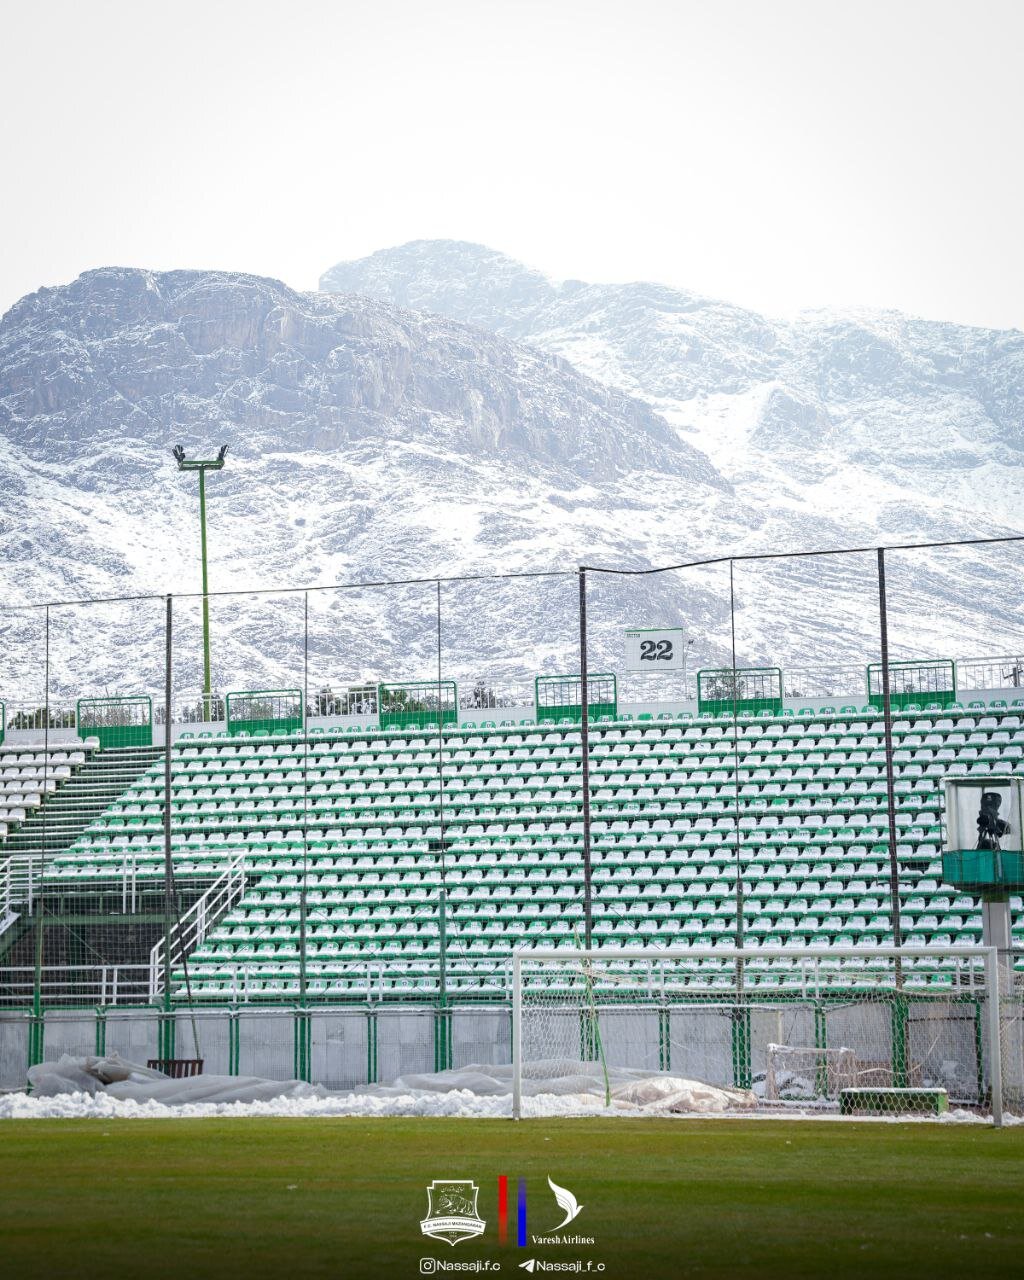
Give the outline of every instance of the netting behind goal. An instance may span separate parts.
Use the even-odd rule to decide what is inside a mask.
[[[833,1110],[851,1114],[932,1114],[957,1105],[993,1114],[1001,1111],[1003,1059],[1014,1062],[1011,1028],[1020,1010],[989,997],[997,987],[998,963],[994,952],[981,948],[761,950],[600,949],[588,952],[566,949],[520,952],[514,963],[513,1056],[516,1115],[521,1113],[521,1097],[566,1090],[566,1081],[596,1077],[614,1107],[617,1084],[643,1074],[680,1078],[739,1093],[747,1106]]]
[[[863,1085],[868,1074],[874,1077],[876,1069],[873,1065],[866,1067],[859,1061],[855,1052],[847,1048],[814,1048],[768,1043],[766,1051],[766,1065],[763,1095],[765,1102],[793,1100],[802,1102],[816,1100],[838,1101],[843,1090]]]

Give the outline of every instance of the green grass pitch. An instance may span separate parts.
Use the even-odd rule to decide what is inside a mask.
[[[551,1121],[238,1119],[234,1120],[6,1122],[0,1129],[0,1261],[4,1277],[144,1277],[191,1280],[399,1277],[419,1275],[421,1257],[499,1262],[505,1276],[526,1276],[518,1264],[528,1258],[604,1263],[606,1277],[827,1277],[997,1277],[1020,1273],[1024,1251],[1024,1128],[813,1122],[567,1120]],[[545,1178],[570,1188],[584,1208],[570,1230],[595,1236],[595,1246],[518,1248],[497,1243],[497,1177],[508,1175],[513,1221],[516,1179],[526,1177],[530,1231],[550,1231],[561,1217]],[[451,1246],[420,1236],[428,1182],[446,1177],[474,1180],[486,1235]]]

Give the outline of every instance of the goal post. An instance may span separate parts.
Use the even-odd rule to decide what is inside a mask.
[[[525,1100],[567,1090],[575,1077],[597,1082],[598,1106],[603,1072],[607,1105],[615,1106],[616,1080],[673,1077],[743,1094],[751,1104],[765,1110],[808,1109],[889,1116],[929,1113],[953,1106],[968,1108],[1002,1124],[1006,1019],[1021,1015],[1000,1002],[1000,964],[996,948],[979,946],[712,948],[521,948],[512,955],[512,1114],[522,1119]]]

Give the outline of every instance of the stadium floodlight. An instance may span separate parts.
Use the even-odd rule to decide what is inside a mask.
[[[203,720],[209,722],[212,718],[212,701],[209,622],[207,542],[205,477],[207,470],[220,471],[224,466],[228,446],[222,444],[215,459],[186,459],[184,447],[177,445],[172,449],[179,471],[198,472],[199,478],[201,546],[204,684],[203,689]]]

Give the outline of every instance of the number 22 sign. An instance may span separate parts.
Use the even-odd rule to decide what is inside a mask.
[[[630,672],[651,672],[682,670],[684,665],[684,644],[682,628],[665,629],[635,629],[626,631],[626,667]]]

